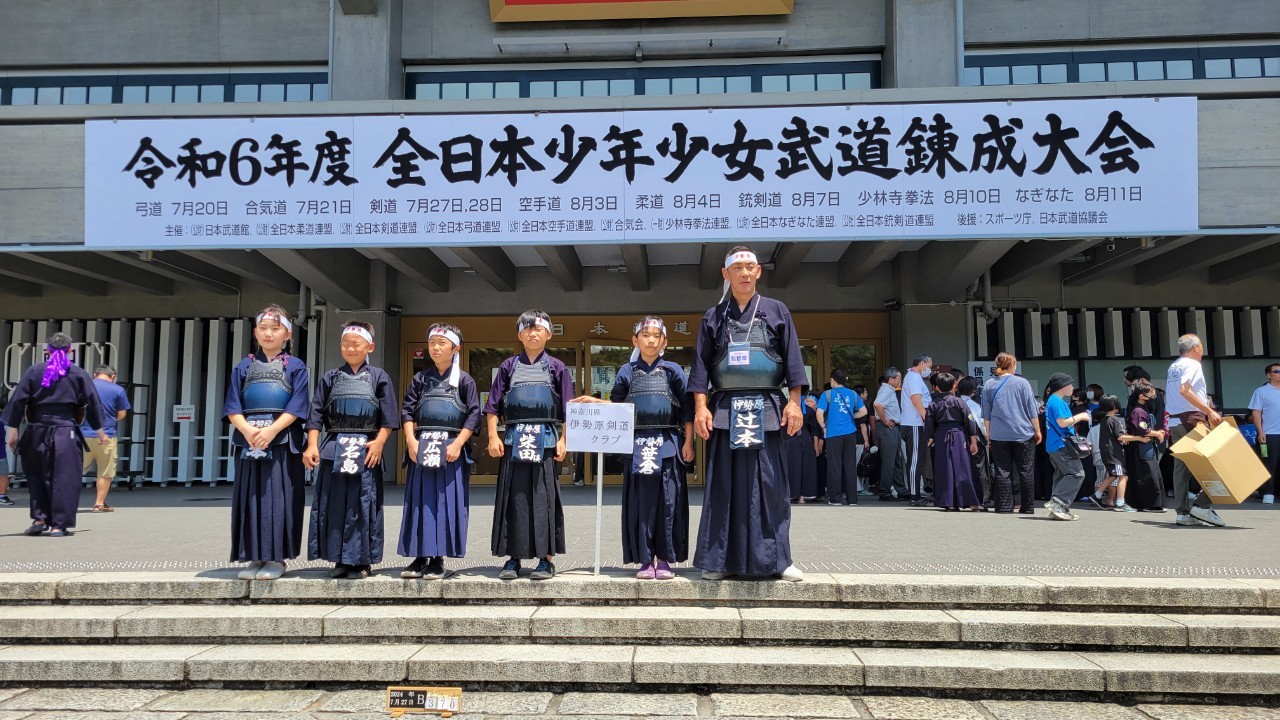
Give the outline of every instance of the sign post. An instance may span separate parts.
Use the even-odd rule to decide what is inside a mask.
[[[565,429],[566,435],[566,448],[567,452],[596,453],[596,496],[594,575],[600,575],[601,561],[603,495],[603,466],[605,453],[631,455],[634,442],[634,405],[626,403],[605,403],[571,402],[567,404]]]

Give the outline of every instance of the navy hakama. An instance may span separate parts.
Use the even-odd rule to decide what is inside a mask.
[[[472,460],[468,446],[464,445],[458,460],[450,462],[441,454],[441,467],[427,467],[418,463],[416,458],[408,458],[401,530],[397,552],[404,557],[443,557],[462,558],[466,555],[469,518],[469,482]],[[414,432],[420,435],[428,429],[419,427],[415,418],[422,396],[443,384],[447,386],[448,371],[442,374],[433,364],[414,376],[403,402],[401,419],[404,424],[415,423]],[[478,432],[480,420],[479,394],[474,378],[459,369],[456,398],[466,409],[461,429]],[[446,446],[457,439],[459,431],[448,431]]]
[[[973,479],[974,462],[970,450],[970,439],[976,434],[976,425],[965,400],[953,395],[941,394],[935,396],[928,409],[925,430],[933,440],[933,458],[934,504],[938,507],[957,509],[981,505]]]
[[[347,379],[367,373],[377,411],[378,427],[393,430],[399,427],[399,400],[389,375],[383,370],[365,363],[354,373],[347,364],[328,371],[320,378],[306,427],[307,431],[327,431],[320,449],[320,464],[316,469],[308,539],[308,559],[353,566],[369,566],[382,562],[384,544],[383,489],[383,463],[371,468],[362,464],[359,473],[339,473],[334,470],[338,434],[362,434],[372,441],[378,432],[349,433],[331,430],[339,409],[329,407],[335,381],[340,373]]]
[[[407,557],[442,557],[463,558],[466,553],[469,515],[469,460],[461,456],[458,461],[450,462],[439,468],[427,468],[412,462],[407,469],[404,499],[404,510],[397,554]]]
[[[289,395],[283,411],[299,419],[278,434],[267,458],[245,458],[244,453],[247,444],[238,430],[233,429],[232,438],[235,451],[230,560],[237,562],[281,562],[295,558],[301,553],[305,498],[305,468],[302,462],[302,424],[309,415],[309,371],[301,360],[281,353]],[[242,398],[246,375],[252,362],[267,363],[266,357],[259,353],[245,358],[233,369],[223,410],[224,417],[236,414],[249,416],[254,409],[245,407]]]
[[[784,303],[757,295],[742,308],[732,296],[705,313],[697,340],[697,347],[688,385],[690,393],[712,393],[707,404],[714,417],[714,428],[708,441],[706,483],[694,565],[705,571],[741,575],[779,575],[793,563],[789,539],[791,487],[784,449],[783,409],[786,403],[780,389],[760,389],[764,384],[714,386],[713,371],[723,377],[727,371],[720,368],[728,357],[727,373],[732,374],[737,363],[727,349],[734,343],[753,358],[773,356],[775,365],[766,371],[781,378],[781,384],[798,391],[808,382],[793,321]],[[732,450],[735,441],[741,441],[741,433],[731,440],[730,428],[736,411],[731,409],[735,398],[756,404],[763,394],[763,411],[751,418],[761,429],[752,446]]]
[[[260,459],[237,458],[235,462],[235,477],[233,486],[230,560],[240,562],[281,562],[298,557],[301,551],[305,496],[305,470],[300,453],[287,451],[287,446],[275,445],[270,458]]]
[[[765,433],[763,449],[755,450],[731,450],[729,433],[715,432],[707,444],[707,477],[694,565],[700,569],[737,575],[762,576],[779,574],[793,563],[788,531],[792,514],[780,432]]]
[[[565,552],[564,514],[560,496],[554,449],[561,433],[560,422],[518,421],[520,425],[541,425],[542,460],[530,462],[518,461],[515,457],[517,442],[517,422],[507,419],[504,446],[497,482],[490,551],[496,556],[523,559],[543,558]],[[559,407],[553,409],[563,419],[565,401],[573,397],[573,376],[562,362],[544,353],[534,361],[522,352],[503,362],[493,380],[484,412],[493,415],[503,415],[503,399],[510,389],[517,364],[528,366],[544,362]]]
[[[564,517],[553,449],[546,449],[541,463],[517,462],[507,456],[501,460],[498,478],[491,543],[492,555],[520,559],[534,559],[565,553]]]
[[[788,463],[788,476],[792,499],[814,498],[819,495],[819,458],[815,450],[814,435],[811,428],[811,422],[817,424],[812,412],[807,406],[802,404],[802,410],[805,416],[801,431],[794,436],[785,438]]]
[[[22,460],[29,489],[30,516],[34,523],[65,530],[75,528],[81,482],[85,442],[76,416],[80,409],[84,409],[84,419],[95,431],[103,427],[99,396],[88,373],[74,364],[66,366],[66,374],[53,380],[49,387],[43,387],[42,380],[49,362],[41,362],[30,367],[16,385],[3,413],[3,425],[16,429],[23,420],[29,421],[16,448]]]

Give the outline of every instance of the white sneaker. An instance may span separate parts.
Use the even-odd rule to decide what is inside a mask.
[[[1218,527],[1222,527],[1226,526],[1225,521],[1211,508],[1202,508],[1198,506],[1193,506],[1190,510],[1190,515],[1197,520]]]
[[[1073,521],[1078,519],[1078,515],[1059,509],[1052,509],[1049,511],[1049,515],[1053,520],[1068,521]]]
[[[267,562],[262,564],[261,569],[257,572],[255,580],[273,580],[278,579],[285,573],[285,564],[281,562]]]
[[[1176,519],[1176,525],[1181,526],[1196,526],[1200,524],[1196,519],[1186,514],[1177,514]]]
[[[1262,498],[1262,504],[1275,504],[1275,496],[1272,494],[1264,494]]]
[[[703,571],[700,576],[703,580],[714,581],[721,581],[728,577],[728,573],[721,572]]]
[[[262,569],[263,563],[259,562],[252,562],[238,573],[238,578],[244,580],[252,580],[256,579],[257,573]]]
[[[789,565],[779,576],[780,580],[791,582],[799,582],[803,580],[803,572],[793,565]]]

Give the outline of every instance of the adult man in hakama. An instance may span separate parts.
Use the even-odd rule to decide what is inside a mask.
[[[799,582],[804,576],[793,564],[789,539],[790,491],[782,434],[795,435],[802,428],[801,396],[807,380],[793,319],[785,304],[755,293],[762,269],[754,253],[741,245],[728,252],[722,273],[726,283],[726,297],[704,314],[688,386],[695,403],[694,429],[708,444],[707,478],[694,565],[703,570],[703,579],[719,580],[732,575],[773,576]]]

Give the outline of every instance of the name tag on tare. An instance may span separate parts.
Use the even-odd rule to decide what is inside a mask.
[[[729,366],[746,366],[750,364],[750,354],[749,350],[731,350],[729,353]]]

